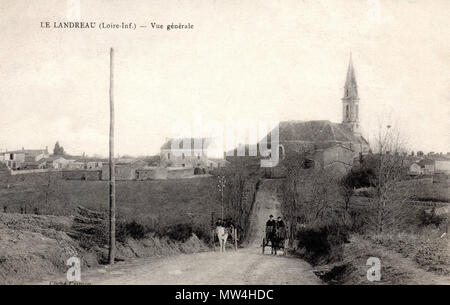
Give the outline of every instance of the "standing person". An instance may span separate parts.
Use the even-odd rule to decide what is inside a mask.
[[[231,230],[235,227],[234,224],[234,223],[231,217],[230,217],[228,218],[227,219],[225,225],[225,226]]]
[[[215,224],[217,226],[215,227],[223,226],[223,220],[220,218],[218,218]]]

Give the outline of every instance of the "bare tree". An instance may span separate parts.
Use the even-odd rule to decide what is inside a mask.
[[[38,195],[40,199],[42,199],[44,209],[46,209],[49,211],[54,211],[50,205],[51,205],[52,196],[58,192],[59,181],[62,177],[60,172],[50,168],[43,173],[35,174],[36,179],[33,180],[36,181],[36,188],[39,190]]]
[[[296,232],[299,227],[335,224],[341,225],[345,223],[349,197],[346,202],[342,197],[340,187],[341,177],[332,171],[319,168],[310,167],[311,161],[310,152],[306,150],[298,154],[286,157],[283,161],[283,165],[286,170],[286,178],[283,185],[283,198],[282,211],[286,221],[290,224],[289,229],[289,239],[292,241]]]
[[[381,233],[387,230],[391,231],[397,229],[402,219],[402,212],[409,197],[410,188],[408,185],[400,182],[405,179],[406,169],[406,158],[403,152],[405,151],[401,136],[399,131],[390,125],[380,126],[375,141],[377,152],[374,156],[376,176],[375,183],[375,196],[374,200],[376,215],[376,232]]]

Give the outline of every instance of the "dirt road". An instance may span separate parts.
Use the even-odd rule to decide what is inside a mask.
[[[320,280],[315,276],[308,264],[297,259],[279,256],[275,257],[268,255],[259,254],[259,249],[248,249],[236,251],[230,251],[226,253],[210,252],[178,256],[155,260],[139,260],[135,262],[101,269],[82,275],[82,281],[94,284],[190,284],[196,285],[213,284],[321,284]]]
[[[250,227],[251,237],[246,243],[246,247],[236,252],[230,248],[226,253],[210,252],[176,256],[167,258],[138,260],[132,263],[120,264],[110,267],[90,271],[82,274],[82,281],[97,284],[229,284],[319,284],[323,283],[314,274],[310,265],[300,259],[281,256],[282,252],[275,256],[261,253],[261,242],[264,232],[265,222],[269,214],[278,215],[280,204],[276,198],[274,189],[275,181],[266,180],[261,183],[255,202]]]

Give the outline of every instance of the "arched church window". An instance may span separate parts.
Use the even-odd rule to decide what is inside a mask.
[[[349,105],[346,105],[346,117],[348,120],[349,116]]]

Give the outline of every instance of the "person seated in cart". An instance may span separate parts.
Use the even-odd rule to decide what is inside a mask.
[[[278,216],[277,218],[276,225],[276,230],[278,234],[277,236],[284,239],[285,237],[285,232],[286,234],[285,228],[285,224],[281,217],[282,216]]]
[[[266,240],[270,240],[273,235],[275,231],[276,225],[276,221],[272,218],[275,216],[271,215],[270,214],[269,219],[266,223]]]
[[[276,225],[277,228],[281,228],[283,227],[284,229],[285,225],[284,222],[281,217],[282,216],[278,216],[277,218]]]

